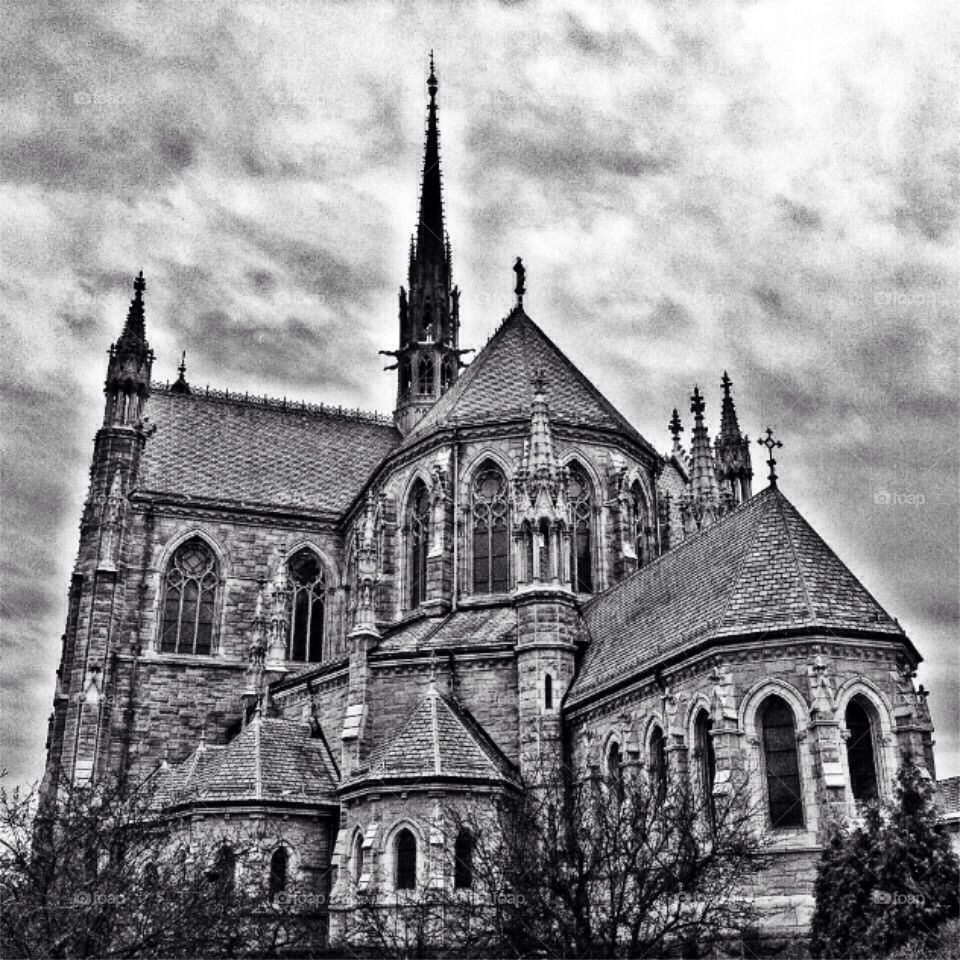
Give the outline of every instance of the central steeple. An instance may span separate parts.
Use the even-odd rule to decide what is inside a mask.
[[[417,228],[410,242],[407,288],[401,286],[399,294],[399,350],[381,352],[397,358],[397,364],[388,368],[398,370],[398,388],[395,420],[401,432],[408,433],[456,379],[460,367],[459,330],[459,289],[453,285],[450,243],[445,230],[440,163],[437,95],[438,85],[432,52],[427,86],[429,97],[423,167]]]

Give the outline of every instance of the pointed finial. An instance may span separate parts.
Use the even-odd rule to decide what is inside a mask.
[[[438,85],[435,73],[435,66],[433,50],[430,51],[430,71],[428,79],[428,90],[432,100],[436,96]]]
[[[679,436],[684,430],[677,408],[673,408],[672,415],[669,425],[669,429],[676,443],[679,442]]]
[[[775,466],[777,462],[773,455],[773,449],[783,447],[782,441],[773,440],[773,431],[769,426],[766,430],[767,437],[757,440],[758,444],[766,447],[768,451],[768,458],[767,463],[769,467],[770,471],[768,479],[770,487],[776,488],[778,478],[775,472]]]
[[[523,296],[525,292],[525,268],[523,264],[522,259],[518,256],[513,267],[516,277],[515,293],[517,298],[517,306],[522,306],[523,300]]]
[[[135,299],[141,299],[142,294],[145,290],[146,285],[142,269],[141,268],[134,282]]]
[[[732,382],[728,375],[726,369],[723,374],[722,381],[721,380],[725,398],[730,396],[730,389]]]
[[[695,416],[698,419],[702,418],[705,408],[705,404],[697,385],[696,384],[691,399],[691,411]]]
[[[185,351],[182,351],[180,364],[178,366],[178,378],[170,388],[171,392],[182,394],[190,394],[191,390],[185,378],[186,367],[185,358]]]
[[[180,376],[180,379],[183,379],[185,374],[186,369],[185,358],[185,349],[181,355],[181,361],[178,367],[178,372]]]

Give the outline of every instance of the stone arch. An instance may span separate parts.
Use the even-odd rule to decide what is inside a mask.
[[[217,537],[202,527],[196,526],[179,532],[164,543],[158,545],[154,559],[154,567],[161,572],[165,570],[174,553],[186,542],[195,538],[202,539],[213,551],[216,557],[220,568],[222,581],[227,578],[227,571],[232,565],[232,556],[227,546]]]
[[[473,462],[463,503],[466,520],[463,538],[463,554],[464,586],[471,595],[489,595],[509,591],[515,578],[514,544],[512,518],[515,508],[511,491],[510,475],[503,467],[499,457],[487,457]],[[489,476],[497,476],[497,489],[480,491],[477,485],[480,480]]]
[[[416,871],[415,890],[421,889],[427,879],[429,871],[429,848],[423,831],[417,823],[407,816],[394,821],[385,833],[382,847],[384,868],[381,878],[386,889],[392,892],[396,890],[397,851],[397,840],[402,831],[409,830],[416,842]]]
[[[334,559],[320,543],[317,539],[309,536],[299,536],[285,548],[281,556],[283,563],[289,563],[290,558],[305,549],[315,553],[328,574],[330,587],[338,587],[344,584],[344,571],[340,569]]]
[[[807,733],[810,721],[809,708],[805,699],[795,686],[779,678],[764,678],[753,685],[743,698],[739,710],[739,724],[747,738],[746,766],[758,820],[767,830],[773,830],[769,823],[769,804],[762,734],[758,724],[758,714],[768,697],[776,696],[786,703],[793,713],[797,762],[803,811],[803,826],[781,828],[789,835],[800,835],[803,843],[815,842],[819,820],[819,810],[815,789],[816,780],[812,753],[808,746]]]
[[[400,540],[396,566],[398,575],[400,609],[409,610],[423,602],[426,585],[424,568],[432,546],[433,532],[432,514],[428,511],[428,522],[429,528],[425,542],[420,545],[424,556],[417,555],[420,565],[420,596],[414,596],[412,580],[414,575],[413,562],[414,543],[411,524],[413,497],[419,485],[423,486],[429,498],[432,487],[431,478],[423,469],[417,468],[411,474],[404,487],[399,516]]]
[[[570,585],[575,593],[600,593],[606,580],[606,563],[604,510],[600,508],[605,499],[605,490],[595,465],[579,450],[567,451],[560,465],[570,473],[575,468],[583,476],[589,500],[573,496],[572,484],[568,485],[567,492],[571,523],[568,532],[568,540]]]
[[[512,486],[515,473],[515,466],[508,455],[501,449],[490,444],[485,444],[466,461],[462,462],[460,468],[460,475],[458,479],[461,505],[468,503],[474,475],[479,467],[487,460],[495,462],[503,471],[508,483]]]
[[[847,784],[847,795],[852,800],[852,790],[847,749],[849,733],[846,720],[847,708],[856,697],[868,703],[877,724],[874,741],[874,759],[878,784],[878,793],[882,796],[889,796],[893,788],[894,779],[900,763],[900,757],[893,720],[893,707],[888,697],[874,682],[865,677],[859,676],[846,681],[839,689],[836,696],[836,715],[841,735],[841,749],[843,756],[843,769]]]

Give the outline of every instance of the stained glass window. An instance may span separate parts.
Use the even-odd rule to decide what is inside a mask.
[[[219,579],[216,559],[210,547],[202,539],[194,538],[186,542],[178,548],[171,560],[165,577],[162,625],[160,647],[163,652],[194,654],[210,654],[213,649],[214,622],[217,590]]]

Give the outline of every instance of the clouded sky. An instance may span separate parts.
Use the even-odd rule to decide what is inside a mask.
[[[5,7],[2,69],[6,133],[0,150],[4,324],[3,416],[3,763],[17,782],[39,777],[92,440],[100,419],[107,347],[120,331],[137,269],[147,275],[147,320],[157,379],[173,379],[180,349],[186,349],[191,383],[391,410],[393,381],[375,351],[395,347],[396,299],[415,216],[424,120],[426,53],[436,50],[447,221],[462,298],[462,344],[481,346],[511,305],[515,255],[527,263],[527,311],[656,447],[667,449],[670,409],[687,413],[694,382],[706,392],[708,425],[717,428],[721,373],[729,370],[743,427],[754,437],[769,423],[783,440],[781,488],[907,631],[926,659],[918,677],[932,692],[940,775],[958,774],[958,297],[960,170],[957,147],[960,16],[951,2],[706,2],[393,4],[161,2],[18,2]]]

